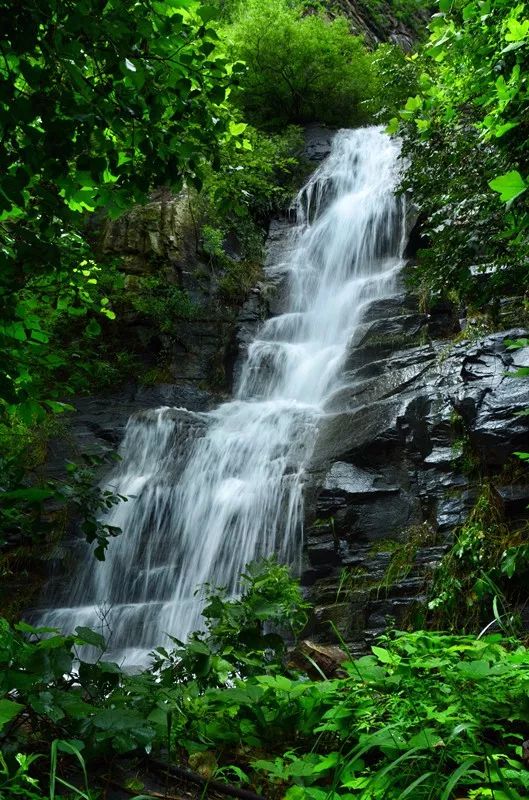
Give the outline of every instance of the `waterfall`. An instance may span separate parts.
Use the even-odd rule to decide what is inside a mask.
[[[132,498],[110,511],[107,522],[120,527],[123,533],[109,544],[106,562],[98,564],[87,547],[68,589],[68,607],[48,608],[39,621],[69,630],[80,624],[100,629],[102,618],[108,627],[112,654],[131,663],[142,662],[153,647],[168,644],[167,633],[182,639],[200,626],[201,600],[195,589],[206,582],[237,592],[239,575],[250,560],[275,553],[281,561],[299,565],[301,556],[303,479],[327,400],[338,388],[347,345],[367,303],[392,293],[404,248],[403,201],[393,194],[398,175],[399,145],[375,127],[337,133],[331,152],[297,196],[293,209],[295,216],[285,262],[270,268],[285,281],[285,312],[265,321],[248,349],[233,400],[208,413],[193,413],[184,409],[160,408],[130,418],[121,448],[122,461],[108,481],[114,491]]]

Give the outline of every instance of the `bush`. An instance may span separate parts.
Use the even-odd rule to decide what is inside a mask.
[[[509,242],[504,209],[488,186],[488,182],[493,176],[509,169],[509,155],[494,142],[485,142],[480,137],[471,118],[461,115],[449,125],[433,123],[427,138],[418,137],[409,123],[404,132],[404,152],[411,165],[404,179],[404,186],[411,194],[415,205],[421,214],[422,230],[426,245],[418,254],[418,267],[412,279],[425,291],[442,296],[452,295],[478,309],[497,298],[510,294],[525,285],[527,276],[526,245],[523,241]]]
[[[285,210],[302,178],[304,169],[299,157],[303,142],[299,127],[290,126],[279,134],[266,134],[242,123],[244,139],[227,142],[221,150],[220,163],[216,169],[210,168],[206,174],[203,190],[197,201],[197,216],[201,222],[200,236],[202,253],[217,280],[220,300],[228,305],[243,302],[250,288],[256,284],[260,274],[265,234],[271,217]]]
[[[195,315],[197,308],[184,290],[156,275],[152,276],[141,277],[135,290],[130,293],[130,301],[133,308],[145,315],[154,322],[158,329],[165,333],[172,333],[175,323],[183,319],[189,319]]]
[[[455,290],[460,299],[479,307],[485,302],[497,303],[502,296],[525,292],[527,284],[529,215],[527,201],[529,185],[525,179],[529,158],[527,142],[527,85],[529,41],[529,27],[523,5],[504,0],[469,3],[440,0],[439,8],[430,25],[430,40],[420,59],[419,90],[399,113],[406,154],[411,165],[405,183],[421,213],[428,247],[420,255],[420,279],[427,288],[439,293]],[[396,118],[390,130],[396,130],[399,122]]]
[[[227,142],[221,150],[220,162],[216,168],[206,171],[202,196],[202,215],[206,217],[211,233],[211,226],[223,229],[224,235],[231,233],[239,234],[247,221],[251,221],[262,229],[266,229],[271,216],[285,209],[302,178],[299,155],[303,147],[303,138],[300,130],[295,126],[290,126],[278,134],[265,134],[248,125],[244,126],[244,139]],[[202,234],[211,239],[204,228]],[[260,254],[245,252],[245,256]],[[215,242],[210,242],[211,247],[215,250]]]
[[[144,761],[146,753],[164,753],[169,762],[207,766],[209,777],[234,779],[271,798],[291,800],[390,800],[467,797],[476,800],[521,800],[528,795],[529,777],[523,755],[528,719],[529,649],[497,634],[479,638],[431,632],[390,633],[373,645],[371,654],[341,664],[340,678],[314,681],[287,664],[287,647],[277,629],[297,634],[306,622],[306,603],[285,568],[272,561],[248,566],[240,600],[228,600],[224,591],[206,588],[205,629],[170,653],[159,647],[152,666],[140,674],[130,674],[102,658],[106,644],[101,635],[80,626],[69,636],[20,624],[13,628],[0,618],[0,737],[9,769],[0,756],[0,793],[28,780],[16,767],[28,763],[10,754],[41,750],[30,785],[54,772],[53,751],[60,750],[61,771],[72,766],[72,754],[90,769],[109,770],[117,754],[143,754],[140,768],[155,766]],[[86,644],[100,656],[92,665],[82,659]],[[71,785],[83,781],[79,770]],[[51,758],[45,751],[53,738]]]
[[[385,43],[378,46],[371,55],[373,75],[373,86],[370,97],[366,104],[366,108],[376,121],[387,122],[405,104],[410,93],[414,94],[418,91],[419,71],[417,60],[406,55],[400,47],[392,44]]]
[[[232,56],[245,62],[248,68],[232,96],[250,120],[268,127],[278,127],[288,122],[303,123],[314,121],[331,124],[348,125],[360,124],[367,118],[361,104],[371,93],[373,78],[369,57],[361,39],[351,35],[347,20],[340,17],[332,21],[320,13],[303,15],[301,7],[291,7],[286,0],[269,0],[264,4],[259,0],[250,0],[239,6],[234,23],[228,31]]]

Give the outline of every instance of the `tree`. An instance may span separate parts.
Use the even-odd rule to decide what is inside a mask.
[[[497,306],[501,298],[514,291],[524,292],[529,274],[529,215],[527,201],[529,152],[527,103],[529,96],[527,81],[529,66],[529,22],[526,5],[505,0],[438,0],[439,11],[430,22],[430,38],[418,60],[421,70],[417,95],[410,97],[389,128],[395,132],[399,127],[405,141],[404,151],[411,166],[404,181],[424,219],[423,232],[428,238],[428,248],[420,254],[418,275],[425,286],[437,293],[456,291],[460,299],[481,308],[485,302]]]
[[[89,306],[111,314],[93,288],[97,279],[82,232],[88,214],[95,212],[116,215],[134,202],[142,201],[154,184],[180,188],[185,181],[200,185],[201,164],[216,160],[219,143],[229,136],[229,114],[224,102],[235,71],[218,52],[216,32],[212,26],[213,9],[191,0],[69,0],[0,0],[2,27],[0,46],[0,363],[0,396],[3,412],[16,406],[27,419],[42,414],[42,388],[35,376],[36,362],[48,363],[52,371],[61,367],[61,353],[49,351],[46,321],[60,303],[74,315],[83,316]],[[47,387],[50,399],[65,392],[65,386]]]
[[[301,4],[290,5],[286,0],[273,0],[263,3],[258,0],[250,0],[239,5],[234,22],[228,34],[232,41],[231,55],[244,61],[248,68],[233,96],[252,121],[269,126],[315,121],[341,125],[358,124],[365,120],[366,115],[360,104],[370,96],[372,77],[370,60],[360,37],[352,36],[346,19],[338,18],[332,21],[320,13],[304,15]]]

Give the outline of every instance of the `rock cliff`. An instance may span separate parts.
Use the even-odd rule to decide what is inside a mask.
[[[423,4],[412,0],[408,2],[391,2],[391,0],[339,0],[331,5],[331,10],[337,10],[351,20],[351,24],[354,31],[364,36],[368,42],[373,45],[382,42],[391,42],[397,44],[406,50],[411,50],[417,40],[424,33],[435,4]]]
[[[305,498],[305,544],[306,564],[303,581],[315,606],[310,635],[324,642],[335,638],[336,631],[351,645],[360,651],[383,630],[389,619],[402,626],[412,622],[414,613],[425,600],[428,581],[478,498],[480,481],[475,473],[486,474],[503,507],[505,519],[514,523],[526,514],[529,492],[527,482],[513,485],[502,470],[514,451],[528,447],[529,419],[517,413],[529,406],[529,381],[511,376],[521,366],[529,366],[529,348],[510,353],[506,341],[528,334],[523,329],[511,329],[467,340],[447,307],[429,315],[420,311],[417,298],[405,289],[403,280],[398,294],[367,306],[363,321],[351,342],[341,390],[329,399],[308,470]],[[271,259],[282,250],[285,225],[273,224],[268,248]]]
[[[314,633],[328,640],[331,621],[347,641],[357,643],[360,649],[383,629],[388,618],[402,626],[411,623],[418,604],[425,600],[425,592],[433,572],[478,498],[481,479],[485,474],[503,507],[505,520],[515,523],[529,503],[529,485],[513,485],[502,469],[516,451],[527,447],[529,428],[527,417],[516,414],[529,406],[529,381],[511,376],[517,367],[529,365],[529,348],[511,353],[506,348],[506,341],[527,334],[518,328],[467,340],[439,339],[437,317],[420,314],[413,296],[403,292],[393,298],[376,303],[366,310],[365,322],[352,343],[341,392],[331,399],[316,444],[308,478],[306,543],[308,563],[305,576],[315,603]]]

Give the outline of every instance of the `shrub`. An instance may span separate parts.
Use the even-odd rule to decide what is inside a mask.
[[[288,122],[303,123],[314,121],[324,123],[346,125],[361,124],[367,117],[360,104],[370,95],[373,78],[369,57],[361,39],[351,35],[347,20],[340,17],[332,21],[319,12],[303,16],[301,7],[291,7],[286,0],[270,0],[264,4],[259,0],[250,0],[238,7],[234,22],[228,32],[233,57],[244,61],[248,68],[233,96],[250,120],[268,127],[276,127]]]
[[[485,302],[497,302],[503,295],[526,291],[528,272],[528,241],[529,221],[526,174],[529,155],[527,144],[527,86],[529,27],[523,5],[504,0],[491,0],[468,3],[439,0],[439,12],[430,23],[430,40],[420,59],[419,90],[399,113],[405,141],[405,153],[411,166],[404,181],[421,213],[428,247],[420,255],[420,278],[424,284],[435,292],[456,291],[460,299],[479,307]],[[399,122],[396,118],[390,130],[396,130]]]
[[[493,620],[506,631],[516,630],[518,622],[516,609],[525,602],[527,581],[529,574],[529,546],[527,542],[527,522],[509,526],[503,518],[500,501],[493,486],[484,481],[479,496],[467,519],[456,532],[454,544],[444,557],[434,576],[428,607],[433,613],[430,622],[437,627],[449,628],[454,631],[470,631],[478,629]]]
[[[386,122],[405,104],[410,93],[414,94],[418,91],[419,71],[417,60],[406,55],[400,47],[387,43],[379,45],[373,52],[371,56],[371,61],[373,73],[373,86],[370,97],[366,102],[365,106],[368,111],[377,121]]]
[[[237,304],[244,300],[249,290],[259,279],[265,235],[271,216],[286,209],[303,174],[303,165],[299,158],[302,142],[301,131],[295,126],[290,126],[279,134],[266,134],[240,122],[245,131],[242,141],[230,141],[222,147],[220,162],[216,169],[211,168],[206,174],[203,191],[197,201],[197,215],[202,223],[200,233],[201,249],[218,284],[220,300],[228,305]]]
[[[157,275],[142,277],[139,281],[135,291],[130,294],[131,305],[138,311],[144,314],[155,323],[162,332],[171,333],[176,322],[182,319],[190,319],[196,312],[196,307],[186,292],[174,284],[169,283]]]
[[[526,729],[528,719],[529,649],[497,634],[479,638],[431,632],[391,632],[372,647],[371,654],[341,664],[341,678],[313,682],[286,663],[287,650],[278,628],[299,632],[306,620],[306,603],[286,569],[271,561],[248,566],[240,600],[229,600],[223,591],[206,588],[205,629],[170,653],[159,647],[151,668],[133,675],[102,659],[105,643],[101,635],[80,626],[69,636],[20,624],[13,628],[0,618],[0,736],[8,767],[0,757],[0,792],[29,782],[37,794],[37,777],[45,784],[49,765],[51,798],[58,757],[71,776],[72,754],[84,768],[68,780],[71,786],[86,782],[84,766],[119,776],[113,769],[116,754],[143,754],[140,768],[156,768],[147,754],[163,752],[170,762],[207,765],[209,779],[230,776],[270,798],[284,797],[288,800],[390,800],[467,797],[474,799],[519,800],[527,796],[529,778],[524,758]],[[46,749],[53,738],[51,758],[44,751],[28,781],[29,760],[11,754]],[[82,659],[86,644],[100,656],[92,665]]]

